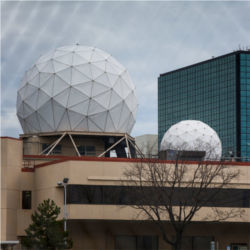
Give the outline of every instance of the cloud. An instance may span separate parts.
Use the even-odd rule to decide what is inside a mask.
[[[250,2],[153,2],[141,1],[135,2],[57,1],[28,1],[8,2],[2,3],[2,34],[1,43],[2,92],[1,105],[4,121],[16,124],[9,128],[5,127],[3,131],[7,135],[16,134],[15,129],[20,133],[20,128],[14,120],[14,114],[16,98],[16,91],[25,72],[38,58],[42,54],[57,47],[78,42],[83,45],[95,46],[106,51],[111,54],[127,68],[137,88],[139,107],[137,119],[133,134],[157,133],[157,79],[159,74],[218,56],[231,51],[237,49],[239,44],[244,45],[250,45],[249,20]]]
[[[19,134],[22,133],[22,130],[17,117],[15,108],[8,108],[1,111],[1,136],[11,136],[18,137]],[[11,134],[8,133],[11,131]]]
[[[153,121],[147,121],[139,120],[136,124],[133,130],[132,135],[133,136],[139,136],[143,134],[157,134],[157,123]]]

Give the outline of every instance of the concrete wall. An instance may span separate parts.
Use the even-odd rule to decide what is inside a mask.
[[[24,230],[30,225],[32,221],[31,219],[31,215],[34,211],[37,206],[36,205],[36,198],[34,194],[35,187],[34,186],[34,173],[32,172],[21,172],[20,191],[20,206],[18,210],[17,211],[17,221],[18,219],[17,228],[17,234],[18,236],[23,235],[25,234]],[[22,209],[21,205],[22,191],[30,191],[32,192],[31,199],[32,209]]]
[[[34,202],[35,207],[45,199],[50,198],[63,208],[63,188],[57,188],[57,181],[62,181],[64,177],[69,178],[69,184],[94,185],[120,185],[123,177],[123,171],[127,168],[133,166],[134,162],[124,161],[119,162],[115,161],[92,161],[82,160],[78,161],[72,160],[61,162],[62,163],[54,163],[50,165],[40,167],[35,169],[34,176],[34,183],[35,183],[33,195],[34,195]],[[136,211],[130,207],[122,207],[115,205],[88,205],[78,204],[76,205],[72,204],[68,205],[69,219],[86,219],[125,220],[134,220],[136,217]],[[248,181],[250,178],[250,166],[228,166],[228,169],[233,168],[242,172],[238,179],[235,179],[231,186],[235,188],[250,188],[250,185]],[[210,208],[204,207],[197,214],[194,220],[198,221],[214,213]],[[242,218],[232,218],[231,221],[244,222],[250,222],[250,208],[246,208]],[[190,165],[190,175],[192,171],[192,165]],[[228,208],[218,208],[225,211]],[[146,219],[144,218],[139,218],[140,219]]]
[[[22,141],[17,139],[1,138],[0,143],[1,141],[1,240],[6,241],[17,240],[17,226],[18,222],[17,217],[17,211],[20,207],[20,188],[22,161]]]

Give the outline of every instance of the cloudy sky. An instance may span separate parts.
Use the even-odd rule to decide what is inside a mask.
[[[139,105],[137,121],[132,133],[133,136],[149,133],[157,133],[157,79],[160,74],[181,67],[237,50],[241,46],[250,48],[250,2],[182,2],[178,1],[170,2],[137,1],[119,2],[93,1],[89,2],[79,1],[74,2],[60,1],[55,2],[47,1],[24,1],[19,2],[1,1],[1,8],[1,126],[1,135],[18,137],[22,130],[16,117],[16,93],[25,71],[43,54],[50,50],[60,46],[78,43],[82,45],[95,46],[111,54],[127,68],[136,86]]]

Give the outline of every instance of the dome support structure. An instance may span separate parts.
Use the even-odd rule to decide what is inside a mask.
[[[98,156],[98,157],[102,157],[107,153],[111,151],[115,146],[122,142],[125,138],[125,136],[123,137],[111,146],[106,150],[99,155]]]
[[[130,147],[132,145],[137,153],[142,157],[140,158],[144,158],[144,155],[138,147],[134,141],[130,140],[128,136],[127,135],[126,133],[123,137],[112,145],[106,150],[99,155],[97,156],[99,157],[103,157],[106,153],[110,152],[113,148],[119,144],[124,140],[125,140],[128,151],[128,158],[133,158],[131,157],[132,155]]]
[[[51,144],[43,150],[40,154],[41,155],[45,153],[47,151],[49,152],[45,155],[49,155],[53,150],[60,142],[64,137],[66,134],[66,132],[64,132],[59,139],[58,139]]]
[[[79,158],[81,156],[78,150],[71,134],[67,132],[64,132],[59,139],[58,139],[51,144],[40,153],[40,155],[44,154],[44,151],[45,153],[48,149],[49,150],[47,154],[46,155],[46,156],[50,155],[53,150],[62,140],[66,135],[68,135],[71,141],[76,152]]]
[[[46,155],[46,156],[58,154],[68,155],[67,152],[71,155],[75,155],[79,157],[85,156],[85,155],[89,156],[104,157],[112,157],[111,155],[115,153],[117,158],[145,158],[144,155],[136,144],[133,137],[126,133],[105,133],[101,132],[64,131],[60,132],[52,132],[44,133],[28,134],[20,135],[24,140],[25,145],[33,143],[32,148],[40,148],[38,155]],[[91,143],[97,147],[94,154],[89,154],[82,152],[82,145],[91,145]],[[61,153],[58,152],[58,146],[60,149]],[[30,148],[30,146],[26,146],[25,148]],[[24,154],[30,154],[28,151]]]
[[[75,150],[79,158],[81,156],[77,148],[75,143],[71,134],[68,134],[71,140]]]
[[[129,143],[133,146],[137,153],[140,153],[138,154],[142,157],[140,158],[145,158],[143,153],[142,152],[136,144],[136,143],[131,140],[128,138],[127,138]]]

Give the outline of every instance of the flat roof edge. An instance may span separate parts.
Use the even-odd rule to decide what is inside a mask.
[[[23,140],[21,138],[17,138],[8,136],[0,136],[0,139],[8,139],[21,141]]]
[[[19,244],[19,243],[18,239],[17,241],[12,240],[14,241],[0,241],[0,245],[12,245]]]
[[[77,135],[94,136],[117,136],[121,137],[126,135],[131,138],[134,139],[134,137],[133,137],[127,133],[111,132],[99,132],[81,131],[60,131],[56,132],[48,132],[36,133],[24,134],[20,134],[20,137],[23,138],[35,136],[41,137],[39,136],[55,136],[64,134],[64,133],[72,135]]]
[[[176,72],[182,70],[190,68],[194,66],[200,65],[201,64],[206,63],[213,60],[221,58],[235,54],[235,55],[238,54],[243,53],[250,54],[250,52],[248,49],[247,51],[241,50],[237,50],[239,51],[234,51],[220,56],[214,57],[211,58],[200,62],[196,63],[186,66],[173,70],[163,73],[160,74],[158,78],[159,78],[168,74]]]
[[[80,157],[76,156],[72,157],[73,156],[61,156],[57,157],[54,157],[58,159],[54,160],[44,163],[42,163],[35,165],[35,168],[39,168],[45,166],[51,165],[63,162],[72,161],[93,161],[102,162],[100,161],[107,162],[123,162],[134,163],[138,162],[145,163],[174,164],[176,163],[175,161],[165,160],[156,159],[144,158],[114,158],[102,157],[84,156]],[[232,166],[250,166],[250,162],[235,162],[229,161],[231,162],[211,161],[212,162],[204,161],[203,164],[215,165],[218,164]],[[34,158],[41,158],[45,159],[46,158],[50,159],[50,157],[38,155],[24,155],[24,158],[26,158],[26,160]],[[185,162],[180,162],[180,164],[187,164],[192,165],[200,163],[196,161],[183,161]]]

